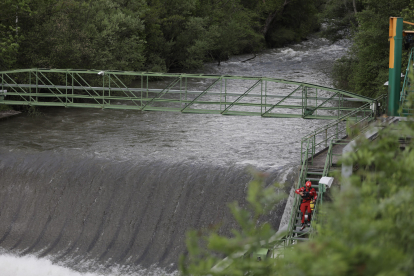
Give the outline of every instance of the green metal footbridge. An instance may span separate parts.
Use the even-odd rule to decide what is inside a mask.
[[[10,71],[0,71],[0,103],[10,105],[49,106],[112,109],[129,109],[141,111],[169,111],[185,113],[205,113],[212,114],[315,119],[337,119],[350,112],[354,111],[363,103],[370,103],[365,112],[370,112],[376,108],[375,99],[369,98],[345,91],[323,86],[280,79],[260,77],[246,77],[219,75],[172,74],[157,73],[91,70],[59,69],[25,69]]]

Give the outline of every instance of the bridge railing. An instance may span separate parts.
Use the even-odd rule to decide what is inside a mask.
[[[305,83],[273,78],[218,75],[173,74],[159,73],[64,69],[25,69],[20,70],[0,72],[1,90],[8,90],[7,96],[1,103],[12,105],[55,106],[112,109],[130,109],[144,111],[173,111],[185,113],[205,113],[229,115],[243,115],[269,117],[335,119],[354,110],[354,102],[371,102],[373,99],[337,89]]]
[[[288,226],[288,232],[286,246],[292,245],[294,241],[293,240],[293,233],[294,229],[296,229],[295,223],[297,214],[297,210],[298,210],[301,203],[301,200],[299,196],[295,194],[294,196],[294,200],[291,211]],[[296,189],[300,188],[300,183],[304,183],[306,177],[308,165],[309,155],[310,157],[311,153],[309,150],[309,143],[310,141],[308,139],[308,143],[306,147],[305,153],[308,158],[305,158],[300,171],[299,179],[295,188]]]
[[[328,148],[329,142],[335,139],[340,139],[348,135],[348,131],[355,129],[364,129],[376,116],[378,105],[379,102],[383,102],[384,96],[382,96],[372,103],[368,103],[361,106],[353,111],[342,116],[336,120],[313,131],[301,139],[301,162],[303,163],[308,156],[306,153],[311,152],[311,158],[310,163],[312,163],[314,155],[323,150]],[[382,103],[380,106],[385,106]]]
[[[407,106],[408,100],[408,95],[414,92],[414,87],[413,87],[411,78],[414,76],[413,69],[414,71],[414,62],[413,58],[414,48],[412,48],[410,54],[407,66],[402,89],[400,96],[400,105],[401,111],[400,115],[402,116],[406,116],[414,113],[414,108],[411,106]]]

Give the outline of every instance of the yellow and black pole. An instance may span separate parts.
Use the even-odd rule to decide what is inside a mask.
[[[389,34],[390,47],[389,64],[389,71],[388,94],[388,116],[397,116],[398,114],[400,99],[400,93],[401,71],[402,48],[403,32],[403,18],[397,17],[390,17]]]

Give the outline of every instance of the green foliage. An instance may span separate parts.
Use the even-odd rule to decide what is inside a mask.
[[[320,15],[321,19],[321,22],[325,24],[324,28],[321,32],[321,36],[329,39],[333,42],[344,38],[349,38],[352,32],[357,28],[358,24],[355,11],[360,12],[364,7],[363,1],[359,0],[332,0],[326,2],[325,7]],[[354,6],[354,1],[355,3],[355,9]]]
[[[0,104],[0,111],[4,111],[13,110],[10,106],[2,104]]]
[[[186,260],[182,257],[181,270],[184,275],[336,275],[411,275],[414,268],[414,237],[413,230],[414,201],[413,180],[414,160],[413,141],[409,138],[414,136],[414,124],[412,119],[389,128],[382,130],[376,140],[357,139],[357,150],[344,157],[343,163],[358,165],[357,171],[348,179],[340,179],[341,190],[333,190],[333,203],[324,203],[318,216],[317,235],[308,242],[300,243],[284,251],[284,258],[266,259],[260,262],[246,255],[261,247],[259,241],[269,241],[269,237],[275,232],[267,226],[258,225],[255,216],[244,210],[231,208],[240,226],[241,231],[235,231],[234,236],[229,238],[221,237],[212,232],[204,237],[201,232],[191,232],[188,239],[189,252]],[[250,185],[247,197],[255,213],[263,214],[262,206],[269,204],[267,197],[276,198],[274,192],[268,191],[261,193],[258,184],[259,180]],[[407,148],[401,152],[399,142],[400,138],[407,138]]]
[[[311,33],[316,32],[319,28],[318,15],[318,7],[321,1],[293,0],[288,1],[284,0],[274,0],[270,1],[259,1],[256,8],[257,12],[261,19],[267,44],[271,47],[280,47],[289,43],[298,42],[307,37]]]
[[[31,14],[31,11],[29,6],[30,0],[4,0],[0,2],[0,70],[6,70],[12,68],[15,64],[18,57],[18,52],[21,40],[24,38],[21,31],[19,20],[23,16],[27,16]]]
[[[315,3],[322,1],[290,0],[247,1],[242,0],[101,0],[5,0],[0,3],[0,69],[27,68],[65,68],[162,71],[174,69],[201,67],[205,61],[214,61],[220,62],[235,54],[259,52],[265,45],[265,38],[271,46],[281,45],[302,39],[317,27]]]
[[[176,68],[196,68],[201,66],[205,61],[212,60],[220,61],[228,59],[230,55],[258,51],[262,46],[262,37],[254,31],[255,24],[254,20],[255,14],[241,5],[238,0],[222,1],[195,1],[179,0],[173,1],[156,0],[150,1],[149,8],[143,17],[147,23],[146,34],[147,41],[146,54],[149,58],[147,63],[150,71],[154,68],[165,70]]]
[[[325,21],[333,22],[324,34],[333,40],[340,38],[347,33],[352,34],[353,44],[346,56],[336,62],[333,73],[334,83],[336,87],[358,93],[365,96],[374,97],[387,92],[387,88],[383,85],[388,79],[389,41],[388,43],[389,21],[389,16],[406,16],[405,20],[410,18],[409,6],[412,0],[398,0],[394,1],[380,0],[367,0],[363,1],[357,1],[357,13],[352,15],[351,6],[349,2],[346,10],[344,6],[348,1],[330,1],[324,13],[325,17]],[[342,13],[337,13],[333,12],[334,18],[329,18],[329,10],[333,10],[342,6]],[[403,61],[407,59],[407,53],[403,53]],[[402,73],[404,69],[406,63],[402,62]]]
[[[265,179],[265,175],[260,173],[255,173],[255,178],[249,185],[247,200],[249,204],[249,209],[243,209],[235,202],[229,206],[234,217],[241,229],[233,229],[233,237],[229,238],[217,234],[218,228],[209,229],[205,231],[190,231],[187,236],[187,241],[188,255],[180,258],[180,268],[183,275],[246,275],[245,272],[253,270],[262,273],[260,275],[267,275],[272,269],[272,260],[264,259],[262,263],[258,263],[254,258],[250,258],[249,255],[257,251],[265,244],[270,244],[274,242],[275,236],[275,232],[268,222],[258,223],[262,217],[274,208],[277,202],[286,197],[286,195],[275,192],[276,185],[265,187],[264,183]]]
[[[351,77],[349,73],[352,69],[355,62],[355,59],[351,56],[344,56],[339,59],[335,61],[331,75],[333,80],[333,83],[334,87],[338,87],[344,90],[349,91],[351,90],[350,77]]]
[[[26,38],[22,45],[26,51],[21,53],[19,62],[24,68],[28,62],[32,67],[47,68],[70,68],[130,70],[139,70],[143,65],[144,60],[143,53],[144,41],[142,37],[144,26],[140,18],[140,9],[145,3],[138,1],[131,4],[127,1],[98,0],[94,1],[79,1],[75,0],[63,1],[40,1],[32,2],[33,9],[38,11],[24,21]]]

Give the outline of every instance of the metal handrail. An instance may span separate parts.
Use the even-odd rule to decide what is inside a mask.
[[[402,90],[400,96],[400,100],[401,104],[402,102],[405,98],[406,94],[405,92],[406,92],[407,83],[409,78],[408,77],[410,70],[410,64],[412,61],[413,52],[414,48],[412,48],[410,54],[408,61],[406,72],[405,77],[404,75],[404,80]]]
[[[325,163],[323,172],[322,176],[327,176],[329,172],[332,162],[332,155],[333,141],[335,140],[331,140],[328,151],[327,156],[325,160]]]
[[[288,231],[289,231],[287,240],[287,245],[291,244],[292,242],[291,237],[292,239],[293,233],[293,229],[295,228],[293,224],[296,216],[296,211],[298,207],[299,203],[298,197],[296,196],[295,195],[293,204],[288,227]],[[306,159],[302,164],[299,180],[296,185],[295,189],[298,189],[300,187],[300,183],[302,183],[306,175],[307,171],[308,158],[306,158]],[[306,153],[306,155],[308,155],[309,143],[309,141],[308,141]]]
[[[309,238],[313,238],[316,235],[315,226],[318,221],[318,217],[320,206],[322,205],[324,193],[326,188],[321,185],[323,184],[319,184],[318,195],[317,201],[315,202],[315,206],[312,215],[312,221],[311,223],[309,232],[310,234]],[[322,177],[328,176],[330,169],[332,165],[333,155],[333,147],[334,143],[342,139],[332,139],[330,142],[325,161],[324,169],[322,175]],[[376,102],[384,101],[385,103],[388,95],[384,94],[377,98]],[[353,125],[361,124],[367,118],[372,118],[368,116],[356,122]],[[368,127],[368,124],[367,124],[361,128],[362,131]],[[385,104],[381,106],[384,108]]]
[[[325,188],[321,186],[323,184],[319,184],[318,192],[318,196],[316,201],[314,205],[314,209],[312,213],[312,219],[309,232],[310,234],[309,239],[310,237],[310,239],[314,237],[316,233],[315,228],[315,224],[317,223],[318,219],[319,206],[321,206],[323,201],[323,197],[325,190]],[[325,161],[324,172],[323,170],[322,177],[328,176],[332,163],[333,151],[333,145],[335,140],[331,140],[327,154]]]
[[[358,118],[358,114],[361,112],[364,114],[360,120],[357,119],[355,123],[349,126],[353,127],[365,121],[368,123],[375,118],[372,108],[369,113],[365,114],[368,106],[369,108],[372,103],[368,103],[363,105],[357,109],[347,114],[332,122],[313,131],[301,139],[301,162],[305,161],[304,160],[303,155],[303,144],[310,141],[312,146],[311,150],[312,156],[316,154],[317,148],[324,146],[322,149],[327,147],[329,142],[334,139],[338,139],[342,138],[347,135],[347,128],[341,125],[344,121],[348,120],[354,116]],[[325,138],[323,138],[318,142],[316,138],[321,135]],[[383,95],[380,99],[382,100]]]
[[[411,85],[411,83],[409,75],[414,65],[413,56],[414,48],[412,48],[410,54],[404,79],[403,85],[400,96],[400,103],[401,111],[400,115],[407,115],[412,112],[413,114],[412,109],[408,109],[405,105],[406,100],[409,93],[408,89]]]

